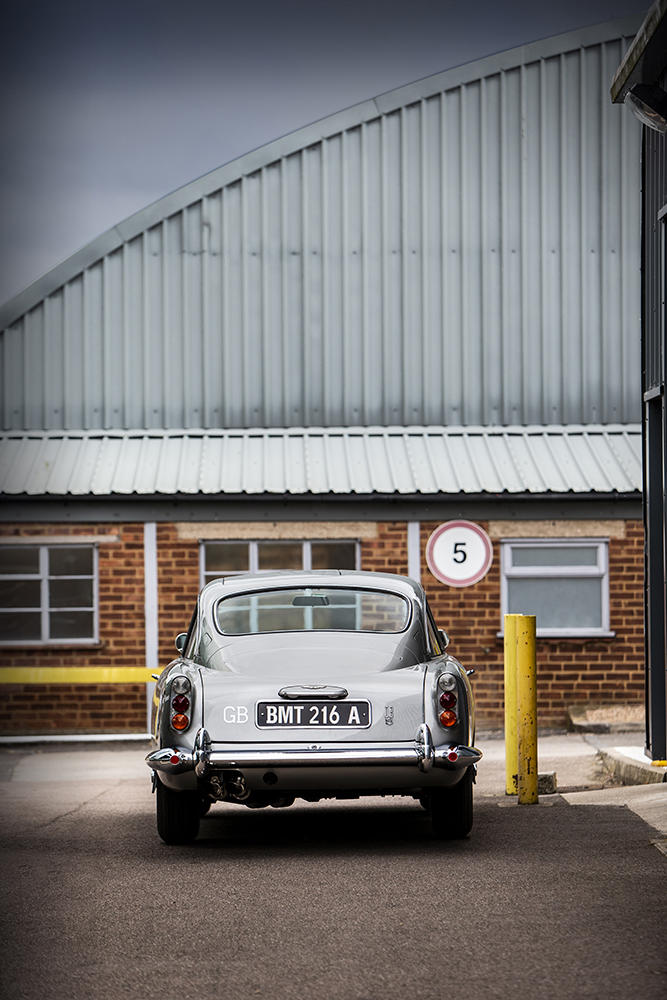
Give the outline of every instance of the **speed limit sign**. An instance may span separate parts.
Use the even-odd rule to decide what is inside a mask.
[[[426,559],[431,573],[441,582],[454,587],[465,587],[476,583],[484,577],[490,568],[493,557],[492,543],[486,532],[476,524],[463,520],[454,520],[441,525],[431,534],[426,547]]]

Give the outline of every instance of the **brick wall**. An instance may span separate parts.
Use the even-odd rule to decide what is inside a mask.
[[[143,528],[141,524],[54,525],[0,525],[0,541],[11,541],[12,537],[33,537],[37,540],[58,537],[107,536],[98,546],[99,602],[99,643],[82,646],[62,644],[46,647],[25,646],[0,649],[0,667],[73,667],[72,684],[50,684],[2,685],[0,704],[0,733],[97,732],[146,732],[146,701],[145,686],[141,684],[76,684],[74,669],[81,667],[136,667],[145,665]]]
[[[614,638],[541,638],[537,641],[538,718],[543,727],[561,727],[567,723],[567,706],[579,703],[643,703],[644,682],[643,609],[643,531],[641,522],[626,521],[623,536],[609,539],[610,631],[615,633]],[[422,580],[438,624],[449,633],[451,640],[449,651],[467,666],[476,670],[473,681],[479,725],[503,728],[503,639],[496,634],[500,631],[500,567],[498,539],[494,538],[494,561],[486,577],[473,587],[455,588],[442,585],[430,574],[423,555],[427,539],[438,524],[422,522],[421,526]],[[489,526],[484,522],[478,522],[486,530]]]
[[[4,735],[16,734],[83,733],[146,733],[146,690],[144,684],[11,684],[0,686],[2,697],[2,709],[0,713],[0,731]]]
[[[361,542],[361,569],[376,572],[388,572],[404,575],[408,574],[407,528],[405,522],[380,522],[377,526],[377,538]]]
[[[174,643],[176,636],[188,628],[199,590],[199,540],[180,540],[173,524],[159,524],[157,530],[159,615],[158,613],[159,663],[164,666],[178,655]]]
[[[597,639],[538,639],[538,716],[541,726],[565,726],[567,705],[586,702],[643,702],[643,622],[642,601],[643,539],[641,522],[627,521],[609,542],[611,638]],[[82,648],[71,646],[0,649],[0,667],[141,667],[145,666],[143,526],[139,524],[106,524],[67,526],[1,526],[0,538],[19,534],[40,537],[106,535],[113,539],[99,543],[99,644]],[[503,642],[500,636],[500,570],[498,545],[489,574],[475,586],[457,589],[442,585],[431,576],[424,558],[426,542],[437,523],[421,523],[422,579],[438,623],[450,633],[452,654],[477,671],[473,680],[480,725],[499,729],[503,723]],[[141,684],[76,684],[74,671],[71,684],[1,685],[0,732],[143,732],[146,728],[145,687]],[[161,524],[157,527],[159,615],[159,662],[163,666],[175,657],[174,636],[187,628],[199,587],[199,546],[196,538],[181,538],[175,525]],[[373,536],[361,539],[361,566],[366,570],[407,573],[407,530],[405,522],[380,522]]]

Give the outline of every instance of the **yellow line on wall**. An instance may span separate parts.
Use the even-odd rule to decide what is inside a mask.
[[[24,668],[0,668],[0,684],[104,684],[127,683],[146,683],[152,680],[150,669],[142,667],[110,668],[45,667],[28,667]]]

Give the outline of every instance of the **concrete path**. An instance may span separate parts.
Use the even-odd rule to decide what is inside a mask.
[[[667,850],[667,811],[667,782],[630,785],[619,785],[617,775],[610,763],[608,751],[621,747],[630,747],[639,756],[638,733],[599,735],[586,735],[578,733],[566,733],[538,738],[538,772],[556,771],[558,793],[568,804],[624,807],[630,809],[653,828],[658,848]],[[505,792],[505,751],[503,739],[497,736],[486,739],[483,735],[476,741],[486,754],[478,767],[477,795],[502,796]],[[651,767],[645,757],[644,771]],[[551,797],[543,796],[541,800],[545,803]],[[515,801],[512,797],[507,797],[509,803]]]

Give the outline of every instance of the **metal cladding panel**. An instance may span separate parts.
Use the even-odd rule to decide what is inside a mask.
[[[639,427],[588,427],[478,428],[355,428],[227,431],[117,432],[14,434],[0,440],[0,491],[6,495],[48,496],[271,495],[381,495],[497,494],[629,493],[641,490],[641,435]]]
[[[627,422],[639,419],[640,213],[640,125],[608,98],[608,85],[634,27],[618,23],[549,39],[439,74],[307,127],[197,180],[116,227],[1,310],[2,421],[6,430],[432,425],[456,426]],[[390,481],[392,473],[374,447],[370,462],[374,484]],[[241,485],[251,491],[262,476],[248,454]],[[470,468],[461,479],[477,481]]]

